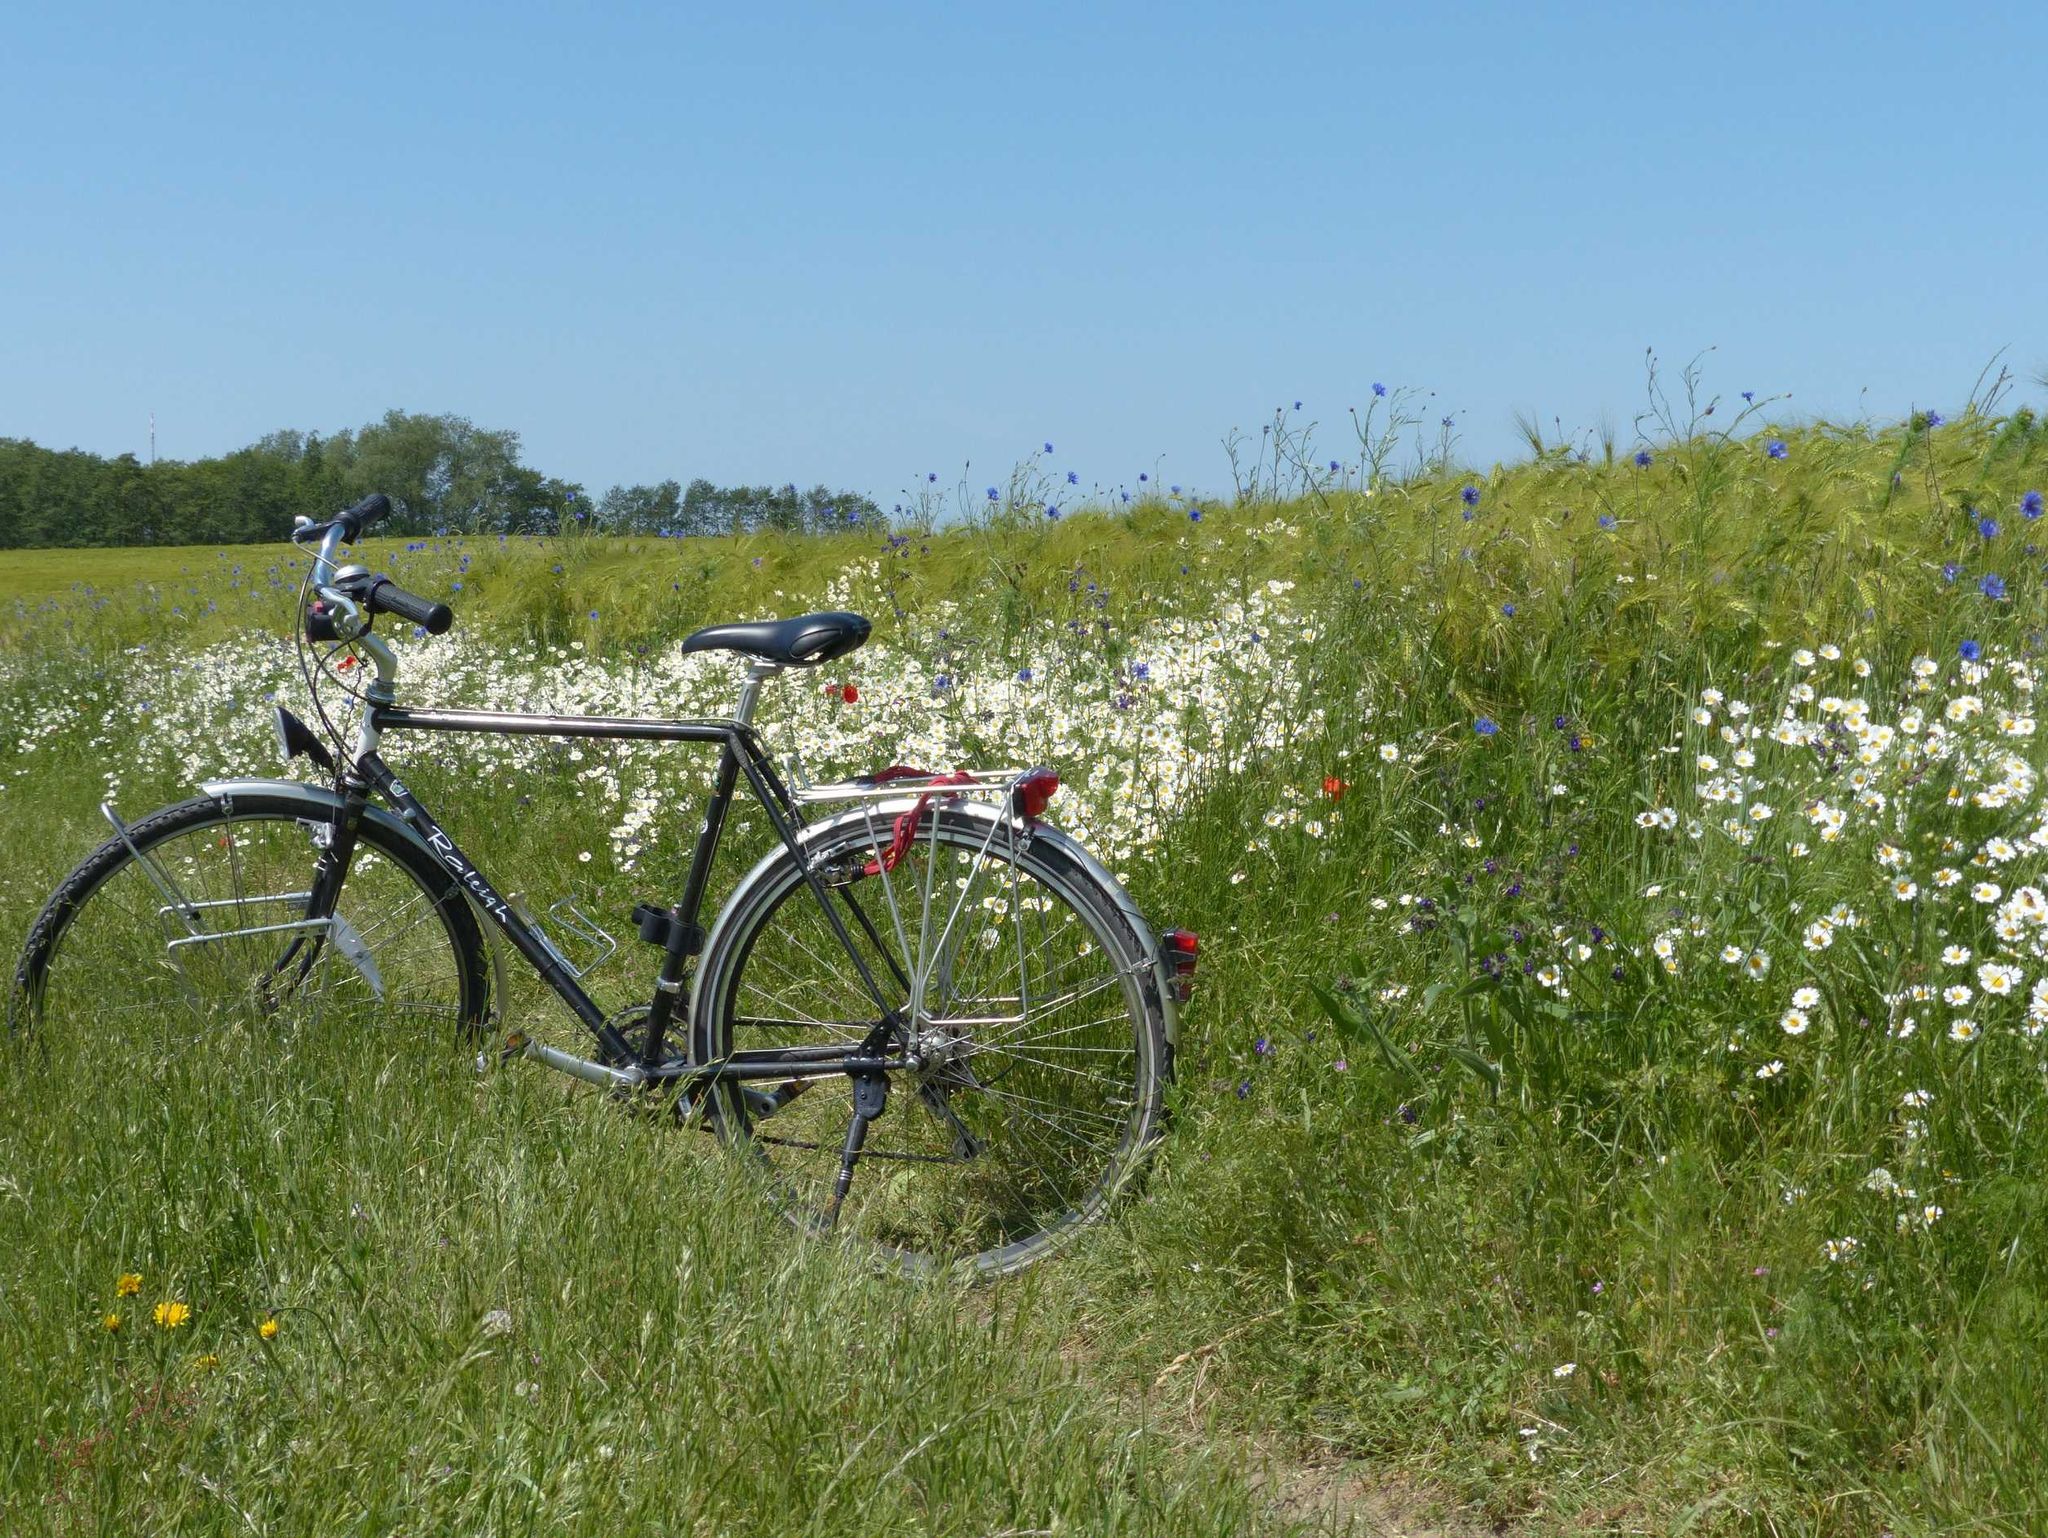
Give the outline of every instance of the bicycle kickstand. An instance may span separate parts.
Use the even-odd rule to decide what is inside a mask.
[[[835,1227],[842,1204],[851,1187],[855,1163],[860,1155],[870,1123],[885,1113],[889,1084],[884,1073],[856,1074],[853,1083],[854,1114],[850,1122],[832,1195],[824,1216],[824,1227],[829,1230]]]

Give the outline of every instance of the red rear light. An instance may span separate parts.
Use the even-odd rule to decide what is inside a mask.
[[[1040,768],[1028,771],[1017,780],[1013,792],[1013,807],[1018,815],[1027,820],[1033,820],[1041,816],[1052,797],[1062,787],[1059,775],[1050,769]]]
[[[1174,990],[1176,1001],[1184,1003],[1189,999],[1200,947],[1197,935],[1190,931],[1176,929],[1167,931],[1161,938],[1161,952],[1174,977]]]

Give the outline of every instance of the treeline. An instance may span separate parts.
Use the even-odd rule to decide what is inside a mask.
[[[275,431],[249,447],[216,458],[143,464],[132,453],[111,458],[76,450],[52,450],[26,440],[0,438],[0,548],[268,542],[285,538],[298,515],[320,520],[374,490],[391,496],[395,516],[384,532],[419,535],[447,533],[551,534],[568,529],[683,536],[771,529],[798,533],[869,525],[879,520],[879,508],[858,494],[786,486],[721,488],[704,481],[613,488],[593,502],[578,484],[549,477],[521,462],[518,433],[478,427],[460,416],[390,412],[379,422],[326,436],[293,430]]]

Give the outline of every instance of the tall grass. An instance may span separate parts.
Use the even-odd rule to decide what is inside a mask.
[[[1500,1517],[1586,1530],[2025,1533],[2041,1526],[2048,1170],[2033,1132],[2043,1085],[2020,990],[1973,1043],[1947,1039],[1948,1011],[1902,1041],[1891,995],[1941,973],[1945,943],[1991,955],[1983,914],[1933,903],[1938,839],[1979,842],[2038,813],[2039,789],[1996,814],[1948,810],[1937,769],[1890,788],[1928,897],[1882,908],[1870,861],[1891,826],[1874,813],[1824,843],[1806,808],[1841,792],[1828,753],[1763,743],[1740,809],[1767,800],[1778,816],[1739,844],[1699,794],[1736,750],[1691,719],[1710,688],[1767,726],[1804,680],[1889,722],[1914,705],[1915,657],[1937,658],[1936,701],[2011,685],[1961,676],[1960,643],[2024,663],[2040,644],[2043,566],[2021,498],[2048,480],[2048,432],[2029,415],[1773,432],[1759,415],[1722,434],[1678,413],[1644,457],[1555,450],[1492,473],[1334,471],[1294,439],[1225,506],[1171,497],[1050,521],[1032,483],[968,526],[839,541],[434,543],[373,553],[494,636],[628,657],[710,619],[795,610],[848,583],[888,633],[995,676],[1033,634],[1112,653],[1144,622],[1206,612],[1290,581],[1291,632],[1260,637],[1311,681],[1290,749],[1209,781],[1129,879],[1146,911],[1204,935],[1201,989],[1186,1021],[1175,1129],[1141,1198],[1068,1260],[982,1294],[906,1291],[785,1236],[709,1152],[542,1079],[467,1076],[436,1056],[315,1037],[88,1072],[81,1058],[10,1060],[0,1155],[7,1352],[39,1368],[0,1391],[12,1509],[55,1531],[84,1514],[162,1529],[410,1521],[424,1529],[694,1522],[705,1531],[912,1530],[1228,1530],[1274,1519],[1189,1433],[1224,1429],[1434,1482]],[[279,621],[280,590],[243,597],[194,553],[184,593],[85,595],[8,620],[10,720],[60,689],[113,699],[123,650]],[[15,930],[92,832],[95,769],[134,729],[117,721],[0,757],[0,923]],[[542,891],[564,849],[540,815],[488,830],[488,862]],[[1904,1199],[1869,1186],[1878,1164],[1942,1216],[1894,1229]],[[157,1332],[137,1304],[175,1295],[199,1305],[191,1326]],[[1779,1019],[1809,977],[1826,998],[1797,1037]],[[1818,953],[1801,936],[1840,904],[1858,911]],[[1760,983],[1717,957],[1723,944],[1773,958]],[[2041,853],[2020,841],[2004,890],[2035,880]],[[532,810],[576,815],[566,772]],[[1901,1084],[1932,1092],[1924,1115],[1900,1110]],[[125,1270],[147,1278],[139,1301],[110,1296]],[[2038,773],[2039,736],[2007,742]]]

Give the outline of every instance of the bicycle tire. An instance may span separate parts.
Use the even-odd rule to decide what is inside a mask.
[[[830,873],[832,892],[871,968],[939,1061],[917,1072],[893,1075],[888,1111],[875,1124],[835,1229],[910,1273],[951,1270],[1008,1275],[1060,1248],[1103,1213],[1140,1168],[1162,1127],[1170,1056],[1150,958],[1121,916],[1115,897],[1056,837],[1036,836],[987,810],[962,803],[926,809],[897,869],[880,869],[900,806],[847,814],[806,832],[801,865],[782,849],[767,856],[735,891],[707,946],[692,1023],[693,1058],[701,1065],[725,1060],[735,1049],[778,1050],[855,1041],[881,1017],[803,879],[805,867]],[[853,1100],[850,1079],[815,1079],[790,1098],[721,1080],[708,1097],[716,1125],[731,1143],[751,1151],[787,1214],[805,1229],[821,1229]],[[957,896],[947,919],[903,913],[919,860],[941,864],[951,855]],[[911,976],[924,978],[925,1008],[910,1009]],[[996,917],[968,928],[956,916],[975,907]],[[1012,914],[1017,935],[1015,971],[1007,963]],[[886,964],[893,934],[899,972]]]

